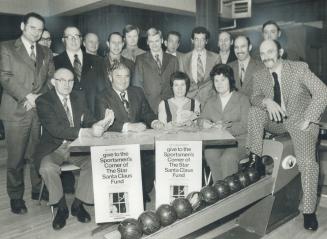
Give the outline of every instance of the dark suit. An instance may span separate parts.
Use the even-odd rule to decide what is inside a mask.
[[[156,119],[156,116],[151,109],[147,100],[141,88],[132,86],[129,86],[127,90],[129,105],[129,114],[127,113],[121,100],[119,95],[111,88],[106,89],[97,97],[96,102],[96,114],[98,119],[102,118],[104,117],[106,108],[108,108],[114,111],[115,117],[114,123],[109,127],[109,131],[114,131],[121,132],[124,124],[128,122],[133,123],[144,122],[150,129],[151,122]],[[155,176],[155,167],[154,156],[153,151],[142,151],[141,158],[142,175],[142,179],[143,189],[144,193],[150,193],[153,187],[153,183]]]
[[[250,151],[260,156],[262,155],[263,135],[265,130],[275,133],[280,133],[289,132],[293,143],[295,154],[301,174],[301,178],[303,191],[303,213],[312,213],[315,211],[317,196],[317,188],[319,167],[316,161],[316,145],[318,137],[319,129],[318,121],[327,104],[327,88],[325,84],[310,71],[307,64],[302,62],[295,62],[286,60],[282,60],[281,79],[281,90],[286,110],[287,119],[284,119],[282,123],[277,123],[273,121],[269,120],[268,113],[262,103],[264,98],[268,98],[273,99],[274,95],[273,85],[274,86],[272,77],[268,69],[264,68],[255,74],[253,80],[254,85],[251,100],[252,106],[249,111],[248,128],[248,139],[247,144]],[[296,123],[302,120],[306,120],[312,122],[307,130],[300,130]]]
[[[199,83],[198,83],[193,79],[192,70],[192,57],[193,51],[186,53],[182,58],[180,66],[180,71],[184,72],[185,73],[189,76],[191,83],[190,88],[187,95],[188,97],[197,99],[200,103],[202,107],[210,96],[215,94],[215,93],[212,87],[212,82],[210,78],[210,72],[215,65],[220,63],[221,61],[220,57],[219,55],[215,53],[210,51],[206,51],[206,63],[204,75],[204,80]]]
[[[231,48],[228,56],[227,61],[225,64],[227,64],[236,60],[237,60],[237,58],[235,54],[234,49]],[[220,54],[220,52],[217,53]]]
[[[3,88],[2,99],[0,109],[0,117],[3,121],[5,129],[8,156],[7,163],[7,188],[10,199],[22,199],[24,192],[24,158],[32,160],[32,154],[39,139],[40,129],[40,125],[35,108],[27,111],[24,106],[25,96],[31,93],[38,94],[45,93],[48,89],[47,82],[52,77],[54,70],[52,56],[52,52],[46,47],[36,44],[36,63],[31,59],[21,39],[19,39],[1,43],[0,52],[0,81]],[[40,179],[32,164],[31,171],[32,193],[39,193]]]
[[[251,57],[247,67],[245,71],[245,74],[243,78],[243,82],[241,82],[240,75],[239,63],[238,60],[235,61],[228,64],[232,67],[234,73],[234,77],[236,85],[235,85],[238,90],[249,97],[250,99],[253,89],[253,84],[252,80],[253,76],[256,72],[264,67],[263,63],[254,59]]]
[[[136,57],[135,70],[134,77],[132,81],[132,85],[140,87],[144,89],[144,92],[153,112],[157,113],[159,104],[163,100],[172,97],[172,91],[170,85],[170,77],[172,73],[178,71],[178,61],[176,57],[167,53],[163,53],[162,65],[161,69],[161,73],[159,73],[158,67],[150,51]]]
[[[82,91],[85,93],[86,101],[87,99],[88,106],[92,113],[94,113],[94,109],[95,99],[96,95],[104,89],[105,83],[106,78],[104,72],[103,60],[101,57],[92,55],[87,53],[83,53],[82,72],[80,81],[78,81],[74,68],[70,61],[70,60],[66,51],[54,57],[54,63],[56,69],[62,68],[66,68],[70,70],[74,73],[74,86],[73,90]]]
[[[84,127],[91,127],[95,120],[92,114],[89,110],[83,93],[76,91],[72,91],[70,97],[72,112],[74,123],[74,127],[70,127],[68,119],[63,105],[54,88],[52,90],[38,98],[36,102],[37,110],[43,129],[43,131],[40,142],[34,155],[36,168],[40,168],[40,173],[42,176],[49,191],[49,204],[56,204],[63,195],[59,167],[64,161],[69,161],[68,143],[65,143],[64,140],[69,142],[75,140],[78,136],[80,129]],[[79,183],[82,187],[76,189],[76,196],[83,201],[89,203],[93,203],[93,197],[91,171],[89,156],[85,157],[79,159],[77,164],[81,167],[81,177],[83,174],[83,183]],[[71,160],[77,159],[72,155]]]

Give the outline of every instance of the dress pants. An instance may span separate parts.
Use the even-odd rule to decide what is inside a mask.
[[[250,108],[249,112],[248,129],[248,137],[247,146],[250,151],[262,157],[263,139],[264,129],[272,133],[279,133],[288,132],[292,140],[296,158],[298,163],[299,170],[301,174],[301,178],[303,194],[303,213],[312,213],[315,211],[317,200],[317,190],[319,171],[319,166],[316,160],[316,147],[319,131],[319,126],[315,124],[310,124],[308,130],[303,131],[297,128],[296,124],[289,119],[293,118],[290,116],[282,123],[277,123],[270,120],[267,111],[255,106]]]
[[[204,152],[204,156],[207,163],[210,168],[212,176],[213,182],[220,180],[222,180],[226,177],[238,172],[239,161],[244,158],[247,158],[246,150],[243,144],[239,142],[237,146],[226,147],[214,148],[206,148]]]
[[[93,186],[92,175],[92,169],[91,164],[90,155],[86,155],[70,156],[68,149],[69,142],[64,143],[58,148],[53,152],[44,157],[41,162],[40,169],[40,173],[49,192],[49,204],[53,205],[57,204],[64,195],[60,175],[60,166],[64,163],[70,163],[80,167],[80,174],[77,187],[75,193],[75,197],[79,199],[83,202],[89,204],[93,204],[94,202]]]
[[[24,194],[24,169],[25,159],[29,160],[31,184],[32,184],[32,192],[39,193],[41,183],[41,179],[35,168],[32,157],[36,146],[38,144],[40,135],[40,123],[35,109],[26,112],[24,118],[20,121],[3,121],[4,126],[5,130],[6,140],[6,145],[8,153],[7,166],[7,191],[10,199],[22,199]]]
[[[142,150],[141,153],[141,163],[142,181],[143,193],[146,194],[150,193],[152,190],[154,185],[155,175],[155,155],[153,150]]]

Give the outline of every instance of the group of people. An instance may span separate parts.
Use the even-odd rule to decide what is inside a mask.
[[[194,27],[191,37],[193,49],[185,54],[177,51],[181,38],[180,32],[170,31],[165,41],[160,30],[151,27],[146,33],[149,52],[138,48],[139,29],[132,25],[126,25],[122,32],[110,33],[107,40],[108,54],[104,57],[96,56],[100,40],[95,33],[87,33],[83,39],[78,27],[68,25],[63,32],[62,41],[66,50],[54,57],[50,49],[51,43],[50,33],[44,30],[45,21],[37,12],[25,15],[21,24],[22,35],[18,39],[1,43],[0,60],[0,81],[4,90],[0,110],[0,117],[4,123],[8,153],[7,168],[7,188],[12,212],[18,214],[27,213],[24,197],[24,162],[30,160],[32,199],[38,199],[42,178],[47,188],[49,204],[58,207],[52,225],[55,231],[65,226],[69,213],[60,176],[60,165],[68,161],[80,166],[80,176],[70,213],[81,222],[89,222],[91,217],[82,204],[93,204],[92,174],[89,154],[68,152],[69,144],[90,128],[93,135],[99,137],[106,131],[129,132],[139,132],[148,128],[159,129],[175,127],[191,127],[196,124],[204,128],[218,127],[228,131],[239,141],[235,147],[205,149],[204,156],[211,170],[214,182],[238,171],[240,159],[248,158],[244,167],[255,167],[261,176],[265,176],[265,165],[261,160],[264,132],[281,133],[288,132],[292,140],[302,179],[304,227],[309,230],[317,230],[318,224],[315,212],[317,199],[318,167],[315,154],[319,128],[319,119],[327,104],[327,89],[325,84],[311,72],[307,63],[285,59],[285,51],[277,40],[281,33],[279,26],[273,21],[266,22],[262,29],[264,39],[258,49],[260,57],[251,56],[252,45],[248,36],[240,35],[233,39],[231,34],[225,31],[219,33],[219,54],[205,49],[211,34],[205,27]],[[155,160],[153,151],[142,151],[141,158],[143,193],[145,202],[151,200],[148,194],[153,188]]]

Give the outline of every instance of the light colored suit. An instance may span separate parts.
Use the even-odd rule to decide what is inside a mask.
[[[302,186],[304,194],[303,203],[303,213],[312,213],[315,211],[317,196],[317,188],[319,167],[316,161],[316,146],[319,130],[318,121],[327,104],[327,88],[325,84],[310,71],[306,63],[282,60],[281,81],[281,91],[285,104],[287,119],[283,119],[283,123],[277,123],[269,120],[268,113],[262,104],[263,98],[268,98],[273,99],[274,96],[272,76],[267,68],[262,69],[255,74],[253,80],[254,86],[251,101],[253,107],[250,108],[249,117],[249,122],[248,139],[247,144],[250,151],[260,156],[262,155],[262,149],[264,129],[274,133],[280,133],[287,132],[290,134],[294,147],[295,153],[301,174]],[[302,120],[307,120],[312,122],[307,130],[303,131],[299,129],[296,123]]]
[[[234,77],[236,84],[236,88],[241,92],[246,95],[250,98],[253,90],[253,79],[252,81],[253,76],[256,72],[264,67],[263,63],[260,61],[250,58],[250,60],[245,72],[245,74],[243,78],[243,82],[241,82],[240,75],[239,63],[238,60],[234,61],[228,64],[232,67],[234,73]]]
[[[54,67],[52,57],[52,52],[46,47],[36,44],[36,63],[31,59],[21,39],[21,37],[16,40],[9,41],[1,43],[0,54],[0,81],[3,88],[2,100],[0,108],[0,117],[4,123],[8,153],[7,166],[7,188],[10,199],[22,199],[24,192],[24,176],[23,172],[24,166],[24,159],[32,160],[32,154],[39,139],[40,129],[40,125],[35,108],[27,111],[24,106],[25,98],[29,93],[40,94],[48,91],[48,81],[52,76],[54,72]],[[31,172],[32,192],[39,193],[40,177],[31,163]]]
[[[137,86],[143,88],[146,98],[148,101],[152,110],[157,114],[159,104],[162,100],[170,98],[173,94],[170,85],[170,75],[178,70],[178,61],[176,57],[167,53],[163,53],[163,56],[161,69],[160,73],[157,65],[150,51],[136,57],[135,70],[134,76],[132,82],[132,86]]]
[[[215,53],[210,51],[206,51],[206,63],[204,75],[204,80],[199,83],[198,83],[193,79],[192,72],[192,55],[193,51],[192,51],[185,54],[181,58],[179,69],[183,72],[186,73],[189,77],[191,82],[189,91],[187,95],[189,98],[193,98],[197,99],[200,103],[201,105],[205,105],[204,104],[210,96],[215,94],[215,93],[212,87],[213,86],[212,82],[210,78],[210,72],[215,65],[221,63],[221,60],[219,55]]]
[[[248,112],[250,105],[249,98],[240,92],[234,91],[231,97],[227,103],[224,109],[222,109],[222,104],[218,94],[211,96],[203,107],[201,118],[207,119],[213,122],[221,121],[224,122],[231,122],[231,127],[226,129],[238,140],[238,147],[234,146],[225,148],[207,148],[205,151],[205,158],[211,170],[213,179],[215,181],[220,180],[238,171],[238,166],[239,160],[246,157],[245,143],[247,135]]]

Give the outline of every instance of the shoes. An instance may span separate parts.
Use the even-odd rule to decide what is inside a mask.
[[[25,203],[26,202],[22,199],[11,199],[10,202],[11,207],[11,211],[16,214],[23,214],[27,213],[27,209]]]
[[[83,205],[79,200],[79,203],[74,203],[76,202],[76,198],[72,205],[71,209],[71,213],[72,215],[77,217],[77,220],[83,223],[86,223],[90,221],[91,219],[90,214],[84,209]]]
[[[54,218],[52,225],[54,230],[59,230],[63,228],[66,224],[66,219],[68,218],[69,214],[68,208],[66,207],[59,207],[57,211],[56,216]]]
[[[49,201],[49,195],[48,191],[44,189],[41,196],[41,200],[48,201]],[[33,199],[31,200],[39,200],[39,196],[40,194],[36,192],[32,192],[31,198]]]
[[[310,214],[303,214],[304,220],[304,228],[307,230],[316,231],[318,228],[318,223],[315,212]]]

